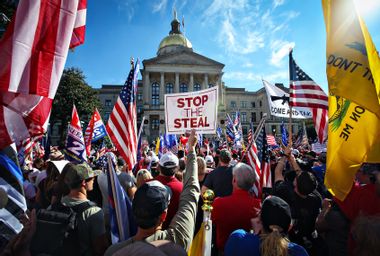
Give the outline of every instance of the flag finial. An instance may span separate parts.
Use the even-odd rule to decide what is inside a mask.
[[[131,69],[134,69],[134,59],[132,56],[130,59]]]

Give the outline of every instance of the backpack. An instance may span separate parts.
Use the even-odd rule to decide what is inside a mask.
[[[30,251],[31,251],[31,255],[50,255],[54,256],[73,255],[80,255],[80,244],[78,232],[78,223],[82,221],[79,217],[86,210],[97,205],[91,201],[87,201],[72,207],[65,206],[61,203],[58,203],[52,206],[50,210],[40,209],[37,213],[37,219],[36,232],[32,239]]]

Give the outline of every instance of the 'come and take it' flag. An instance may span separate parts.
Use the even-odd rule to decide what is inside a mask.
[[[343,200],[350,191],[357,171],[363,162],[380,162],[380,110],[379,97],[380,75],[380,64],[379,57],[364,23],[358,15],[352,0],[322,0],[326,25],[327,37],[327,73],[329,85],[329,121],[327,167],[325,182],[327,187],[338,199]]]

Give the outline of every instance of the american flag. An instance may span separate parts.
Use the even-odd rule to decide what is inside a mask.
[[[22,0],[19,4],[15,15],[0,43],[0,91],[0,139],[0,150],[14,142],[19,145],[24,139],[41,135],[46,131],[52,105],[64,67],[69,47],[74,47],[84,42],[84,31],[86,16],[86,0],[64,0],[58,1],[36,0],[32,1]]]
[[[261,188],[268,187],[272,187],[272,178],[270,164],[270,159],[267,141],[267,140],[263,138],[266,138],[266,134],[265,129],[263,126],[262,133],[262,138],[263,136],[262,145],[262,166],[261,164],[262,170],[260,180],[261,184]]]
[[[272,135],[266,135],[267,143],[268,145],[273,146],[277,146],[277,144],[274,136]]]
[[[251,143],[251,142],[253,138],[252,135],[253,137],[253,125],[251,122],[250,126],[250,130],[249,128],[247,139],[248,139],[248,144]]]
[[[261,193],[260,179],[261,175],[261,164],[257,154],[258,149],[257,151],[256,143],[254,142],[252,142],[251,146],[246,156],[247,156],[247,161],[248,165],[250,165],[255,172],[256,176],[256,181],[254,185],[253,190],[255,192],[256,196],[259,196]]]
[[[289,55],[290,88],[290,105],[300,107],[307,107],[311,109],[313,113],[313,118],[315,129],[318,135],[318,139],[321,143],[326,140],[327,136],[328,128],[328,99],[327,95],[323,92],[322,88],[313,81],[295,62],[292,56],[292,50]]]
[[[131,171],[137,162],[137,125],[136,102],[137,78],[139,70],[139,65],[137,61],[136,67],[132,67],[130,71],[126,82],[122,89],[111,114],[106,127],[109,136],[122,157],[123,157]]]

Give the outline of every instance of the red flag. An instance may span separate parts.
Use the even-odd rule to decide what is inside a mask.
[[[100,120],[101,118],[100,114],[96,108],[86,129],[85,134],[84,141],[85,143],[87,156],[90,156],[91,148],[91,143],[93,136],[94,128],[96,121]]]
[[[139,70],[139,66],[137,63],[136,68],[132,68],[129,73],[127,80],[121,91],[119,96],[109,118],[106,128],[110,138],[119,152],[120,154],[127,163],[131,171],[137,162],[137,149],[138,145],[137,140],[137,129],[136,125],[137,121],[136,103],[137,78]]]
[[[14,142],[19,145],[25,138],[39,136],[45,132],[47,127],[53,100],[63,71],[74,28],[79,24],[83,26],[83,15],[78,15],[78,8],[85,10],[86,1],[80,0],[21,0],[12,21],[0,42],[0,149],[5,147]]]

